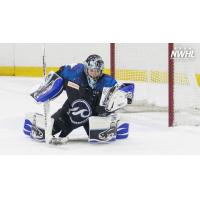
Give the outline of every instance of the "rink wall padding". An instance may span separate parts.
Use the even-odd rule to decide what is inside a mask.
[[[2,66],[0,68],[0,75],[3,76],[14,76],[15,74],[15,68],[14,67]]]
[[[34,77],[39,77],[43,76],[43,71],[42,67],[36,66],[20,66],[14,67],[4,66],[6,67],[2,66],[4,67],[0,67],[0,75],[3,76],[17,76]],[[56,71],[60,68],[58,67],[47,67],[47,72],[52,71]]]
[[[196,74],[195,76],[196,76],[197,83],[200,88],[200,74]]]
[[[168,73],[167,71],[155,70],[141,70],[133,69],[135,70],[129,69],[123,69],[117,68],[116,72],[115,77],[118,80],[129,81],[138,82],[136,81],[143,82],[147,82],[151,83],[164,84],[168,83]],[[13,76],[34,77],[42,77],[43,75],[43,68],[40,66],[14,66],[16,67],[10,66],[0,66],[0,76]],[[175,74],[175,83],[179,85],[189,85],[190,81],[185,73],[180,73],[176,76]],[[59,68],[60,67],[54,66],[48,66],[47,68],[47,72],[54,71],[56,72]],[[195,73],[196,84],[200,87],[200,74]],[[104,71],[106,74],[110,74],[110,70],[106,67]]]
[[[10,66],[0,66],[0,76],[15,76],[32,77],[39,77],[43,76],[43,68],[39,66],[14,66],[16,67]],[[47,69],[47,73],[51,72],[49,71],[54,71],[56,72],[59,68],[60,67],[52,66],[48,66]],[[110,73],[110,71],[107,67],[107,69],[105,69],[105,73],[108,74]]]

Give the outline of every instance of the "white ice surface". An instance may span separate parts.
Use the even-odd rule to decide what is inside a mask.
[[[134,113],[134,114],[127,113],[123,114],[127,119],[130,124],[130,129],[129,138],[125,140],[117,140],[116,142],[109,144],[89,144],[87,141],[87,136],[82,128],[77,129],[69,135],[70,140],[66,145],[58,146],[47,145],[43,143],[36,142],[23,134],[23,129],[24,117],[27,112],[33,112],[37,111],[42,113],[43,109],[42,105],[37,105],[29,95],[30,89],[39,82],[40,78],[4,77],[0,77],[0,154],[9,155],[7,154],[16,155],[47,155],[45,154],[53,155],[101,155],[131,155],[129,154],[143,155],[154,154],[152,155],[166,154],[200,154],[200,127],[185,126],[181,126],[173,128],[167,128],[167,113],[163,112]],[[51,103],[52,114],[61,106],[65,99],[65,94],[63,93],[60,97]],[[138,94],[140,91],[136,90]]]

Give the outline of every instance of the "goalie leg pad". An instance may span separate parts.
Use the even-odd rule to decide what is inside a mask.
[[[89,140],[90,143],[108,143],[116,140],[117,128],[118,118],[115,113],[106,117],[90,117],[89,120],[90,127]]]
[[[23,130],[24,134],[29,136],[33,139],[38,141],[45,142],[45,120],[43,115],[38,113],[29,113],[27,114],[26,115],[24,124],[24,128]],[[54,121],[51,117],[51,125],[48,127],[51,127],[51,130],[48,131],[52,132],[52,126],[54,122]]]
[[[28,113],[25,118],[24,127],[23,132],[24,130],[24,133],[32,138],[32,139],[40,141],[45,141],[45,138],[44,119],[43,115],[42,115],[38,113]]]
[[[116,130],[114,128],[111,128],[107,129],[102,129],[92,130],[90,131],[90,135],[89,142],[92,143],[106,143],[111,142],[116,140]]]
[[[121,122],[118,124],[117,131],[116,139],[124,139],[128,138],[129,128],[129,124],[127,123]]]

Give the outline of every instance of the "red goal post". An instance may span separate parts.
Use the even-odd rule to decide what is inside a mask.
[[[174,61],[171,57],[172,52],[174,48],[174,44],[173,43],[169,43],[168,46],[168,126],[171,127],[173,126],[174,122]]]

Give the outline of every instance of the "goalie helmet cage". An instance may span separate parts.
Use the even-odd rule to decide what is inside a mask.
[[[199,102],[200,94],[200,59],[199,55],[200,51],[200,44],[188,44],[184,43],[182,44],[170,43],[150,44],[152,43],[142,44],[135,43],[130,44],[120,43],[110,43],[110,74],[119,81],[134,82],[136,85],[136,98],[132,108],[129,107],[127,112],[164,112],[162,111],[168,112],[168,127],[179,125],[200,125],[200,100]],[[142,98],[138,100],[137,95],[140,93],[145,93]],[[173,51],[177,49],[177,53]]]

